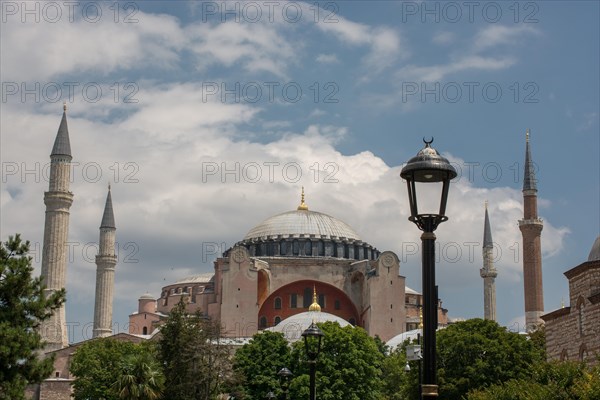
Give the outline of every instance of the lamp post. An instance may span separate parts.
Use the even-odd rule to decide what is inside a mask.
[[[288,390],[289,386],[289,382],[293,374],[288,368],[284,367],[276,374],[279,376],[282,389],[283,393],[283,400],[287,400]]]
[[[316,362],[321,349],[321,342],[324,335],[323,333],[313,321],[310,326],[302,333],[302,337],[304,338],[305,348],[307,354],[310,371],[310,400],[316,400]]]
[[[423,369],[423,382],[421,386],[422,399],[428,399],[435,398],[439,395],[436,380],[436,340],[435,336],[437,325],[437,291],[435,283],[435,236],[434,232],[439,224],[448,220],[445,213],[450,181],[458,175],[453,166],[431,146],[432,141],[423,140],[426,146],[402,168],[400,175],[407,183],[411,215],[408,219],[424,232],[421,236],[422,244],[422,277],[424,318],[423,341],[424,362]],[[438,209],[419,214],[416,191],[417,182],[420,188],[426,185],[431,188],[433,184],[441,184],[441,197]]]

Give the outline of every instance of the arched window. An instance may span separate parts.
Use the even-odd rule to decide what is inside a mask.
[[[259,322],[259,328],[262,329],[266,328],[267,326],[267,318],[265,316],[261,316]]]
[[[293,243],[293,255],[295,256],[299,255],[299,244],[298,240],[294,240]]]
[[[279,324],[281,322],[281,318],[278,316],[276,316],[274,320],[274,324],[275,326]]]
[[[340,310],[341,308],[340,300],[338,299],[337,298],[334,302],[334,306],[335,310]]]
[[[297,295],[296,293],[292,293],[290,296],[290,308],[297,308]]]
[[[318,297],[318,302],[321,308],[324,309],[326,305],[325,302],[325,295],[323,294],[319,294]]]
[[[359,251],[360,247],[357,245],[355,245],[354,248],[354,259],[359,260],[360,256],[359,258]]]
[[[310,288],[305,288],[303,294],[303,308],[307,308],[311,305],[312,301],[312,292]]]
[[[147,327],[144,326],[143,329],[142,333],[143,335],[147,335],[148,333],[147,334],[148,330]]]
[[[323,241],[319,241],[318,244],[318,255],[321,256],[325,256],[325,243]]]
[[[280,243],[280,255],[286,255],[287,253],[287,242],[284,240],[283,239]]]
[[[274,308],[277,309],[281,309],[282,307],[282,301],[280,297],[276,297],[274,300]]]
[[[307,256],[311,256],[312,254],[312,244],[308,239],[304,244],[304,254]]]

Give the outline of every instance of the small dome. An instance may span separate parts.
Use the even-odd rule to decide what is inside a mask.
[[[250,230],[243,240],[266,238],[270,236],[275,237],[281,235],[284,237],[298,237],[303,234],[306,238],[313,234],[317,238],[323,238],[332,239],[333,237],[357,240],[361,240],[356,232],[348,225],[342,221],[323,213],[300,209],[272,216]]]
[[[389,340],[386,344],[390,349],[390,351],[394,351],[397,347],[403,345],[404,341],[408,339],[412,341],[413,339],[417,339],[418,335],[423,333],[421,329],[417,329],[413,330],[407,331],[395,336]]]
[[[592,247],[588,257],[588,258],[587,262],[600,260],[600,234],[596,239]]]
[[[312,322],[319,323],[330,321],[331,322],[337,322],[342,327],[351,325],[350,323],[338,316],[324,312],[319,312],[310,311],[297,314],[287,318],[275,326],[265,329],[270,331],[283,333],[288,342],[294,342],[301,339],[301,334],[310,326]]]
[[[140,296],[139,300],[156,300],[155,297],[148,293],[143,294],[145,295]]]

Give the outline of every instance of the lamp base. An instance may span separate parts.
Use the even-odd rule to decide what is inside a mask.
[[[426,399],[437,398],[438,396],[438,385],[426,384],[422,384],[421,387],[422,399]]]

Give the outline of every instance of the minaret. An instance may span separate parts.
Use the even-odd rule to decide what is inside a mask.
[[[66,102],[63,106],[63,114],[50,157],[51,161],[50,169],[49,190],[44,193],[44,202],[46,206],[44,234],[41,275],[42,281],[45,286],[44,293],[46,297],[54,292],[65,288],[66,284],[67,252],[67,243],[69,224],[69,212],[73,199],[73,195],[69,190],[71,166],[72,159],[66,115]],[[65,307],[64,302],[61,307],[55,310],[50,318],[42,322],[40,326],[40,334],[46,343],[44,351],[51,351],[63,348],[68,345],[68,339],[66,326]]]
[[[93,337],[103,337],[112,335],[112,316],[115,266],[116,266],[117,260],[115,253],[115,236],[116,228],[114,218],[110,185],[109,186],[104,211],[100,227],[99,246],[99,253],[96,257],[96,263],[97,267],[94,318]]]
[[[484,319],[489,320],[496,321],[496,300],[495,279],[497,275],[497,271],[494,266],[493,261],[493,244],[490,224],[488,212],[487,201],[485,203],[485,213],[484,230],[482,254],[483,258],[483,268],[480,269],[480,275],[484,281]]]
[[[524,170],[523,196],[524,198],[524,216],[522,220],[519,220],[519,227],[522,233],[523,239],[523,263],[526,330],[531,331],[544,322],[540,317],[544,312],[543,299],[542,264],[541,253],[541,242],[540,238],[543,227],[543,221],[538,217],[537,210],[537,191],[534,167],[531,156],[529,138],[529,128],[526,135],[526,150]]]

